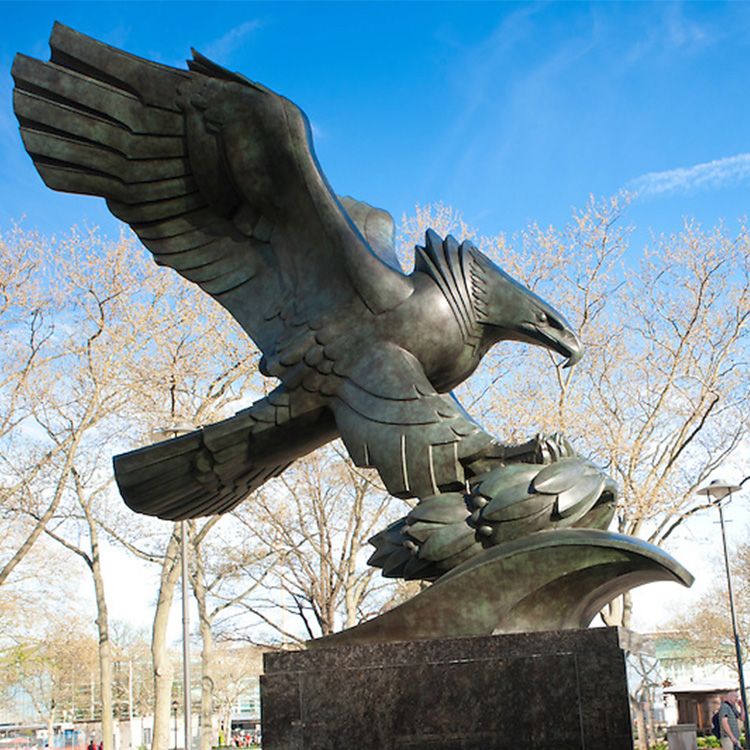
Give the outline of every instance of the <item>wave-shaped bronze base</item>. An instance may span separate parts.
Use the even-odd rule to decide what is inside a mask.
[[[690,587],[694,577],[666,552],[640,539],[594,529],[565,529],[539,532],[486,550],[438,579],[436,583],[406,602],[375,618],[335,634],[307,642],[311,648],[338,645],[552,630],[586,628],[598,612],[611,600],[637,586],[658,581],[672,581]]]

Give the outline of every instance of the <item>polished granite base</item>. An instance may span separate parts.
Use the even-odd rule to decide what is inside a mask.
[[[591,629],[347,646],[265,654],[261,689],[264,750],[438,750],[633,750],[624,659],[617,628]]]

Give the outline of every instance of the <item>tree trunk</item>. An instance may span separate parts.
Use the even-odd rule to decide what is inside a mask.
[[[90,568],[93,576],[97,610],[98,648],[101,689],[101,715],[102,741],[104,750],[114,750],[112,683],[112,668],[111,645],[109,637],[108,620],[108,615],[101,564],[97,530],[93,519],[86,513],[89,528],[92,552]]]
[[[225,746],[232,746],[232,737],[231,714],[231,706],[226,709],[224,716],[224,720],[223,724],[224,728],[224,740]]]
[[[345,607],[345,619],[344,628],[349,628],[358,624],[357,599],[356,592],[351,588],[347,588],[344,601]]]
[[[600,611],[600,615],[605,625],[612,627],[613,626],[620,626],[623,622],[624,603],[622,595],[621,595],[610,602]]]
[[[648,709],[646,713],[646,727],[648,734],[648,738],[650,745],[657,742],[657,734],[654,716],[654,696],[655,692],[653,688],[649,688],[648,691]]]
[[[632,621],[633,606],[632,591],[627,591],[622,596],[623,603],[622,620],[622,628],[630,629]]]
[[[213,690],[214,686],[213,673],[213,654],[214,648],[210,616],[207,605],[203,562],[199,545],[193,544],[193,559],[195,564],[193,572],[193,590],[197,602],[200,632],[202,645],[201,662],[200,750],[211,750],[213,735]]]
[[[634,718],[637,737],[636,739],[635,746],[638,750],[648,750],[647,735],[643,711],[641,702],[631,696],[631,701],[632,713]]]
[[[154,678],[154,716],[152,750],[168,750],[169,744],[173,666],[169,658],[166,631],[175,588],[180,576],[179,553],[180,542],[179,527],[175,524],[172,535],[167,546],[160,577],[160,584],[152,631],[152,643],[151,647]]]
[[[104,750],[114,750],[113,704],[112,695],[112,659],[104,581],[102,573],[97,523],[91,512],[91,498],[87,498],[85,489],[78,472],[71,462],[75,454],[71,452],[68,457],[70,464],[70,475],[74,480],[76,495],[85,519],[89,535],[89,552],[46,528],[45,532],[67,549],[81,557],[86,563],[91,573],[94,585],[97,614],[96,622],[98,634],[98,653],[101,696],[101,739]],[[61,479],[57,488],[65,487],[65,482]]]
[[[633,606],[632,592],[628,591],[615,599],[599,612],[606,626],[620,626],[628,629],[631,627]]]
[[[49,713],[47,722],[48,740],[48,746],[49,750],[53,750],[54,744],[54,708],[52,708]]]

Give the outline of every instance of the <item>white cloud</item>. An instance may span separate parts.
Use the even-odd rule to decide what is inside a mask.
[[[636,193],[640,197],[649,197],[702,190],[709,190],[742,183],[750,181],[750,152],[694,165],[660,172],[648,173],[632,180],[625,186],[628,191]]]
[[[709,28],[690,19],[684,14],[685,6],[681,3],[671,3],[665,7],[664,24],[668,42],[675,48],[691,51],[696,51],[714,42],[713,32]]]
[[[256,19],[246,21],[234,27],[217,39],[207,43],[200,51],[209,58],[220,62],[225,61],[231,54],[242,42],[245,37],[262,26],[262,22]]]
[[[650,22],[637,37],[635,41],[623,55],[623,62],[627,65],[642,63],[644,58],[663,59],[677,54],[682,56],[695,54],[719,42],[725,30],[716,28],[716,24],[701,24],[688,17],[684,11],[692,12],[691,6],[686,6],[681,2],[653,5],[653,15],[649,17]]]

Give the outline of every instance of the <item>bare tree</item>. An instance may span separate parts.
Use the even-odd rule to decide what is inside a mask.
[[[630,669],[629,690],[629,700],[636,736],[636,747],[640,750],[648,750],[656,740],[656,731],[653,719],[653,705],[660,682],[660,672],[659,663],[654,657],[642,653],[630,652],[628,656],[628,665]]]
[[[248,391],[262,393],[255,365],[255,351],[252,344],[223,309],[177,276],[166,277],[158,301],[160,319],[145,336],[147,342],[143,354],[134,365],[133,386],[128,392],[138,442],[152,442],[155,435],[172,436],[174,428],[186,423],[198,426],[228,416]],[[161,569],[152,630],[151,647],[154,672],[154,717],[153,750],[165,750],[169,744],[169,723],[173,677],[174,672],[167,641],[167,623],[180,573],[180,525],[138,520],[121,506],[116,522],[102,520],[110,536],[142,559],[159,564]],[[191,523],[191,544],[198,551],[218,519],[214,519]],[[211,660],[209,648],[204,657]]]
[[[391,520],[404,513],[409,507],[388,496],[376,482],[376,475],[357,469],[336,447],[328,447],[295,464],[274,482],[270,483],[235,511],[235,515],[245,526],[256,550],[277,557],[278,563],[271,571],[263,569],[263,587],[252,598],[239,603],[254,623],[264,624],[261,638],[296,642],[332,633],[339,627],[349,627],[379,610],[394,585],[376,579],[375,570],[365,564],[369,551],[367,540]],[[230,635],[227,626],[222,635]]]
[[[20,343],[2,362],[6,376],[0,387],[9,395],[7,412],[2,412],[2,508],[6,518],[29,528],[15,549],[8,547],[0,578],[6,582],[44,533],[83,560],[93,576],[99,633],[103,732],[105,747],[110,747],[112,661],[99,541],[100,525],[113,537],[128,538],[130,526],[141,528],[113,491],[111,455],[152,439],[153,433],[185,420],[197,424],[226,416],[255,375],[252,346],[220,307],[175,276],[162,273],[149,262],[128,235],[115,242],[103,241],[96,233],[72,235],[55,243],[18,232],[1,247],[4,255],[18,254],[17,272],[1,279],[4,296],[1,310]],[[152,641],[155,668],[157,720],[155,736],[167,747],[166,732],[158,729],[168,724],[172,671],[167,668],[166,621],[179,571],[176,536],[170,524],[150,524],[150,541],[159,540],[161,548],[143,553],[163,566]],[[16,336],[24,324],[25,339]]]
[[[216,712],[220,718],[220,722],[225,746],[230,744],[231,716],[234,707],[262,672],[262,649],[249,645],[243,645],[225,643],[217,645],[215,656],[215,665],[216,673],[219,677],[214,688],[214,699]]]
[[[201,300],[182,299],[180,319],[161,329],[155,339],[155,351],[159,358],[143,367],[140,392],[134,395],[140,410],[142,423],[150,426],[150,435],[157,427],[168,433],[170,426],[188,422],[195,425],[211,422],[225,415],[255,373],[251,358],[252,347],[235,339],[233,327],[222,328],[218,310],[206,309]],[[133,533],[123,533],[121,523],[119,532],[109,527],[110,535],[143,559],[161,564],[160,581],[153,623],[151,645],[154,670],[154,717],[153,750],[166,750],[169,743],[169,724],[173,671],[167,643],[167,624],[176,586],[181,574],[180,557],[180,524],[159,524],[162,530],[168,527],[171,531],[167,540],[158,544],[159,534],[152,538],[148,549],[132,540]],[[191,542],[196,555],[200,555],[200,547],[218,520],[214,518],[191,524]],[[211,649],[209,644],[203,651],[203,672],[210,674]],[[203,702],[210,707],[210,700],[204,692]],[[184,297],[191,291],[180,288]]]
[[[29,372],[17,390],[19,404],[28,404],[27,413],[20,412],[19,435],[11,435],[9,442],[15,450],[4,454],[5,471],[15,486],[6,498],[6,509],[32,519],[32,531],[6,564],[4,572],[6,576],[20,563],[42,531],[82,559],[92,575],[97,609],[102,735],[105,749],[111,750],[113,739],[112,708],[112,661],[109,640],[107,608],[95,512],[106,496],[111,480],[101,449],[112,444],[127,410],[127,367],[141,347],[135,332],[147,322],[153,311],[142,293],[143,274],[128,260],[132,246],[124,238],[118,243],[100,244],[95,236],[72,235],[65,241],[34,246],[37,270],[55,280],[50,290],[48,350],[53,354]]]
[[[57,356],[50,342],[53,331],[50,321],[54,306],[39,280],[42,261],[39,255],[41,239],[34,235],[26,235],[17,228],[0,237],[0,348],[3,352],[0,362],[0,439],[5,450],[1,453],[12,455],[23,440],[24,428],[32,418],[33,400],[29,399],[29,381]],[[40,521],[19,525],[18,520],[8,506],[13,504],[18,493],[29,480],[29,472],[41,473],[56,451],[37,450],[31,456],[24,454],[24,469],[20,475],[16,467],[7,465],[5,458],[0,458],[0,521],[3,525],[3,543],[0,547],[0,586],[4,583],[33,547],[61,499],[61,493],[54,493]]]
[[[110,628],[114,662],[113,701],[115,708],[115,715],[122,719],[132,715],[138,717],[148,716],[152,713],[153,699],[153,676],[150,655],[150,638],[147,629],[136,628],[127,622],[113,621]]]
[[[50,618],[45,628],[33,635],[27,633],[15,643],[0,652],[0,688],[5,687],[13,696],[25,695],[31,703],[38,718],[46,724],[50,747],[53,747],[54,725],[61,721],[69,721],[84,717],[89,718],[90,690],[80,691],[88,681],[88,676],[95,673],[97,647],[94,639],[90,636],[82,622],[69,612],[64,617]]]

